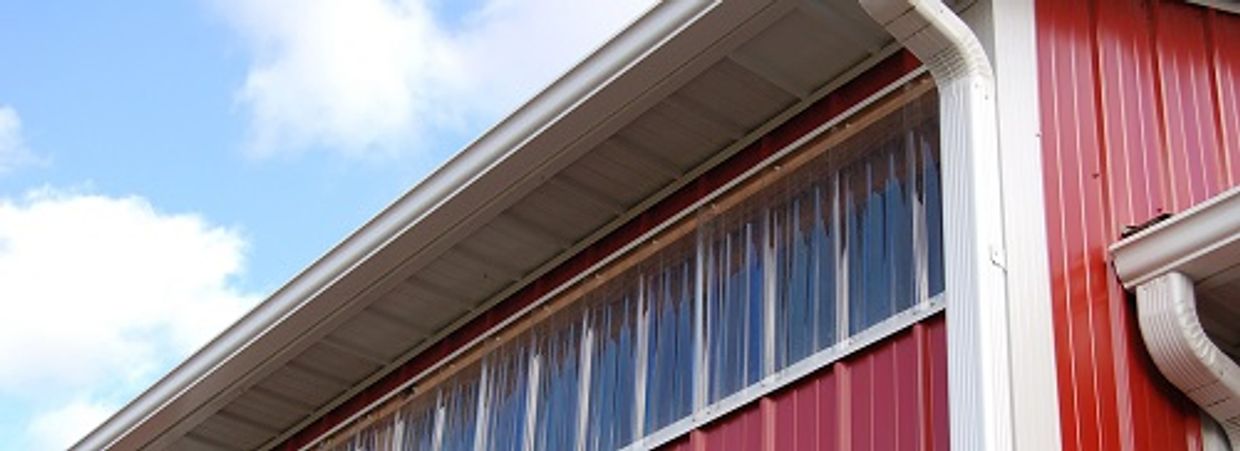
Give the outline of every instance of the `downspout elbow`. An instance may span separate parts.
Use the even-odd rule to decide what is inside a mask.
[[[1138,320],[1143,339],[1155,365],[1165,377],[1219,423],[1227,436],[1232,450],[1240,450],[1240,367],[1210,340],[1202,326],[1197,310],[1194,283],[1180,272],[1170,272],[1137,286]]]
[[[990,85],[994,79],[992,66],[979,39],[963,20],[940,0],[860,0],[860,4],[867,13],[894,37],[917,56],[931,71],[937,82],[943,83],[964,78],[976,79]]]

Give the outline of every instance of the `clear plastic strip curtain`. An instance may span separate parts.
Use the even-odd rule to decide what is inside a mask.
[[[413,401],[334,441],[331,447],[338,450],[523,451],[552,449],[585,451],[618,449],[736,393],[777,372],[944,291],[937,98],[931,93],[911,102],[755,192],[727,193],[695,218],[695,230],[661,244],[661,249],[431,388],[417,391]]]

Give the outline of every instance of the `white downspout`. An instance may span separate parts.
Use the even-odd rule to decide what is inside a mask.
[[[1218,422],[1226,434],[1233,450],[1240,450],[1240,367],[1211,341],[1202,327],[1196,308],[1195,288],[1192,279],[1179,272],[1170,272],[1139,285],[1136,289],[1140,327],[1144,341],[1155,364],[1164,376]]]
[[[943,179],[944,183],[946,288],[951,445],[953,450],[1013,450],[1013,407],[1011,387],[1002,198],[993,69],[979,39],[961,18],[939,0],[859,0],[866,12],[931,69],[940,97]]]

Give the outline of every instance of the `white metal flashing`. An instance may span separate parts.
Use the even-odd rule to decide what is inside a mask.
[[[952,352],[948,354],[951,443],[954,450],[1013,450],[1013,416],[1005,260],[1003,204],[998,147],[998,135],[993,69],[980,41],[964,21],[939,0],[859,0],[866,11],[931,69],[940,94],[944,191],[945,245],[948,342]]]
[[[1116,273],[1125,287],[1136,290],[1140,329],[1150,355],[1163,375],[1219,423],[1231,442],[1231,449],[1240,450],[1240,367],[1206,335],[1198,315],[1195,283],[1240,263],[1240,185],[1203,203],[1156,224],[1114,245],[1111,249]],[[1240,302],[1240,293],[1235,293],[1229,302]]]

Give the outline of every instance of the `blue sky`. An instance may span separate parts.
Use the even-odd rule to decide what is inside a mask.
[[[54,449],[69,444],[385,206],[456,151],[648,7],[650,0],[211,0],[129,3],[68,1],[0,1],[0,312],[0,426],[0,450]]]

